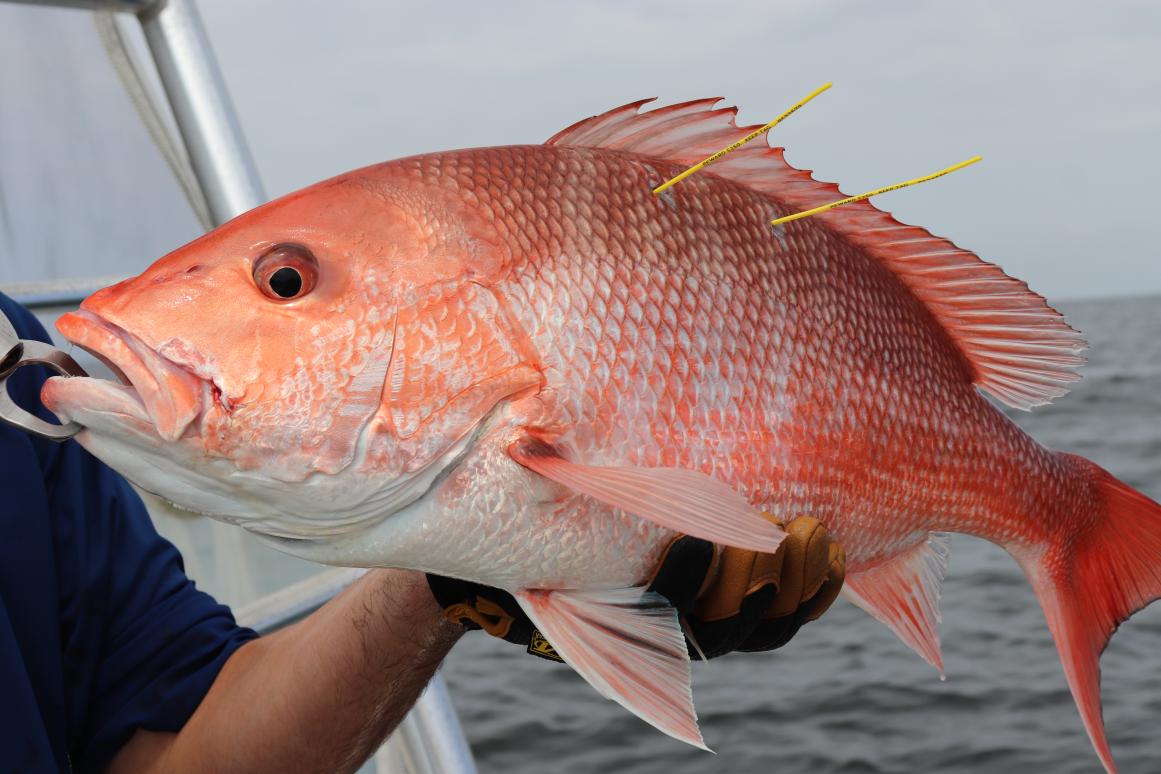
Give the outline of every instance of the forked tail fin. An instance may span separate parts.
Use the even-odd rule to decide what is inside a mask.
[[[1088,527],[1083,527],[1041,551],[1013,551],[1031,581],[1042,606],[1061,658],[1067,681],[1093,745],[1108,772],[1117,770],[1106,739],[1100,700],[1100,655],[1120,623],[1161,595],[1161,505],[1123,483],[1092,462],[1074,455],[1063,455],[1077,475],[1091,481],[1098,511]]]

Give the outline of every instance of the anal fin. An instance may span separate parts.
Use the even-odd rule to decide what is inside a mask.
[[[693,704],[688,653],[676,612],[662,596],[639,587],[596,591],[524,590],[515,595],[533,623],[555,648],[556,652],[602,695],[614,701],[668,735],[705,750]]]
[[[847,599],[883,623],[923,658],[938,669],[942,680],[944,673],[938,630],[940,619],[939,602],[943,580],[950,558],[949,534],[932,531],[925,540],[897,555],[867,569],[847,574],[842,593]]]

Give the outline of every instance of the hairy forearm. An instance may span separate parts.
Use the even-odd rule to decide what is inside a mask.
[[[264,772],[272,770],[334,772],[355,771],[403,717],[463,630],[444,620],[421,574],[394,570],[374,570],[307,619],[287,629],[244,645],[229,659],[205,699],[179,734],[165,734],[139,731],[109,766],[112,773],[133,771]]]

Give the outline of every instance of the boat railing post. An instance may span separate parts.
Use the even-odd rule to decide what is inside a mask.
[[[266,196],[197,8],[191,0],[164,0],[137,15],[189,157],[191,166],[203,192],[213,221],[218,225],[265,202]]]

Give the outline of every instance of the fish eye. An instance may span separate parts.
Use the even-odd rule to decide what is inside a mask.
[[[283,243],[271,248],[254,262],[253,275],[255,283],[265,295],[274,300],[289,300],[302,297],[314,289],[318,275],[318,263],[311,251],[303,245],[292,243]]]

